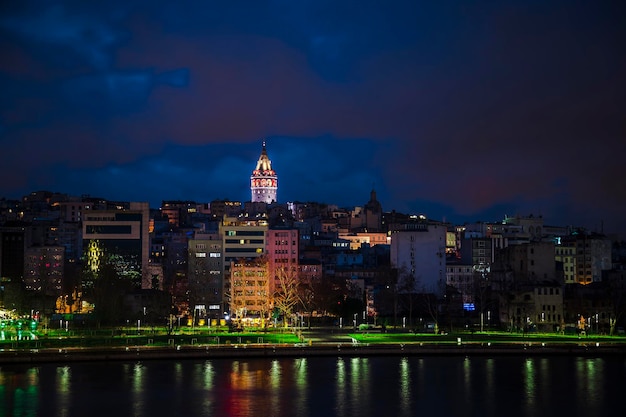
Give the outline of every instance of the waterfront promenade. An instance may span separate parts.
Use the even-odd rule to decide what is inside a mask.
[[[363,332],[328,328],[294,330],[277,333],[253,332],[246,333],[210,332],[171,334],[147,334],[99,336],[86,334],[70,336],[53,335],[36,339],[13,341],[0,343],[0,364],[90,361],[133,361],[163,359],[190,359],[268,357],[347,356],[403,355],[408,356],[459,355],[485,355],[492,356],[507,355],[542,356],[555,355],[601,356],[626,355],[626,338],[602,336],[569,336],[549,334],[526,335],[490,332],[478,333],[461,333],[441,335],[406,333],[399,330],[388,333],[377,331]]]

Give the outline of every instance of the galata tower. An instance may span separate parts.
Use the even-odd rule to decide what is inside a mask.
[[[277,202],[277,176],[271,165],[271,162],[267,154],[265,141],[263,141],[262,151],[255,168],[252,173],[251,178],[251,202],[259,202],[272,203]]]

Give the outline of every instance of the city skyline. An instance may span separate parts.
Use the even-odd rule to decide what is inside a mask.
[[[165,200],[210,201],[214,199],[250,200],[249,180],[264,140],[279,182],[278,201],[316,201],[346,207],[363,206],[374,188],[384,210],[419,214],[453,223],[497,221],[507,216],[543,216],[546,224],[580,226],[626,237],[626,194],[620,185],[623,174],[626,53],[620,42],[626,30],[620,23],[624,5],[616,4],[581,4],[516,1],[470,7],[461,2],[422,4],[415,2],[294,2],[276,1],[211,6],[198,1],[179,5],[158,1],[109,2],[104,6],[58,2],[3,5],[0,17],[0,80],[5,96],[0,102],[0,196],[15,199],[41,189],[73,195],[89,194],[111,200],[148,201],[153,208]]]

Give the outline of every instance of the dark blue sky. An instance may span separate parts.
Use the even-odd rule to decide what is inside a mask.
[[[154,208],[163,200],[179,199],[206,202],[218,198],[246,201],[250,198],[249,180],[264,139],[279,180],[279,201],[319,201],[351,207],[365,203],[373,186],[385,210],[419,213],[455,222],[496,221],[507,215],[543,215],[547,224],[583,226],[626,235],[626,162],[626,30],[623,1],[394,1],[288,0],[229,2],[193,1],[24,1],[0,5],[0,196],[16,198],[39,189],[119,200],[149,201]]]

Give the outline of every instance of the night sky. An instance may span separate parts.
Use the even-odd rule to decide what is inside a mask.
[[[250,200],[249,179],[264,141],[279,179],[278,201],[318,201],[350,208],[366,203],[374,187],[384,210],[419,214],[449,222],[499,221],[506,215],[543,215],[546,224],[584,226],[597,231],[626,233],[626,8],[621,1],[417,1],[272,0],[268,1],[22,1],[2,1],[0,20],[0,197],[18,198],[37,189],[116,200],[147,201],[156,209],[163,200]]]

